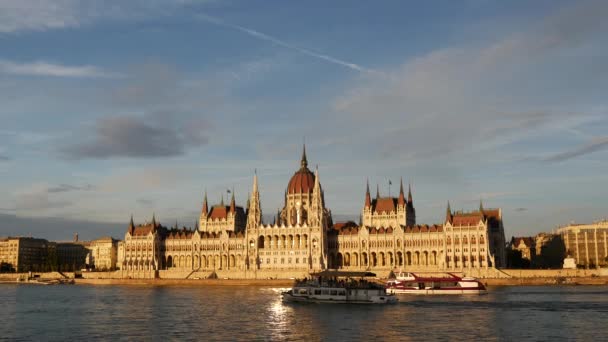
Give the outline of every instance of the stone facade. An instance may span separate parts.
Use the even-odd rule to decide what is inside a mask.
[[[89,267],[99,271],[100,270],[112,270],[116,269],[118,240],[114,239],[111,237],[103,237],[92,241],[87,245],[88,253],[86,263]]]
[[[561,236],[566,248],[566,253],[575,259],[577,265],[588,267],[598,267],[608,265],[608,219],[590,224],[572,224],[560,228],[556,231]]]
[[[189,275],[199,271],[234,271],[264,274],[273,271],[296,275],[331,268],[383,271],[395,269],[430,270],[471,270],[505,266],[505,243],[501,209],[480,209],[472,212],[452,212],[448,206],[445,223],[438,225],[417,225],[411,187],[406,198],[401,182],[399,197],[381,197],[378,190],[375,199],[371,198],[368,184],[361,216],[361,223],[347,222],[333,224],[331,211],[326,206],[318,170],[313,173],[308,167],[306,153],[304,148],[299,168],[291,178],[286,189],[283,208],[279,210],[272,224],[263,224],[257,174],[253,178],[252,191],[245,210],[235,205],[234,192],[229,206],[222,204],[210,208],[205,195],[197,229],[167,228],[157,223],[154,217],[150,223],[136,226],[131,219],[124,241],[118,245],[118,266],[127,277],[154,276],[160,271],[185,271]]]
[[[40,239],[28,237],[9,237],[0,239],[0,263],[5,264],[6,271],[13,270],[17,272],[40,271],[44,271],[48,270],[50,261],[49,258],[49,249],[54,248],[54,244],[44,239]]]

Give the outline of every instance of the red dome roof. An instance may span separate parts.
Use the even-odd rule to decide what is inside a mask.
[[[310,193],[313,191],[315,178],[314,175],[307,167],[304,166],[294,174],[290,180],[288,186],[288,193]]]

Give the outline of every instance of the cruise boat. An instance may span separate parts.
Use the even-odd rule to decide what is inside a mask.
[[[333,271],[329,270],[312,274],[310,279],[298,280],[297,279],[292,289],[282,293],[283,300],[287,302],[333,303],[372,304],[382,304],[397,303],[397,298],[392,294],[388,294],[385,285],[366,280],[365,277],[375,277],[375,274],[370,272],[355,272]]]
[[[390,279],[387,283],[387,292],[393,294],[421,294],[425,295],[444,294],[487,294],[487,289],[478,279],[471,277],[460,277],[451,273],[446,273],[430,276],[422,276],[409,272],[401,273],[397,274],[396,279]]]

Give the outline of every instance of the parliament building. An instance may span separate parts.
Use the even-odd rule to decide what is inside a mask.
[[[448,203],[443,224],[417,224],[411,188],[405,195],[402,181],[398,197],[381,197],[378,190],[372,199],[368,183],[362,205],[360,222],[333,222],[331,211],[326,205],[318,169],[313,172],[308,168],[306,152],[304,147],[299,167],[287,184],[283,208],[277,212],[272,224],[263,223],[257,174],[253,176],[252,190],[245,209],[236,205],[233,191],[229,204],[210,205],[205,194],[197,226],[193,229],[161,226],[154,217],[148,223],[135,225],[132,217],[123,241],[119,243],[117,265],[127,277],[157,277],[159,272],[180,271],[188,276],[196,272],[220,272],[237,277],[261,277],[272,274],[287,277],[328,269],[385,271],[396,270],[435,271],[465,271],[505,267],[505,241],[501,209],[485,209],[481,203],[479,209],[471,212],[453,212]]]

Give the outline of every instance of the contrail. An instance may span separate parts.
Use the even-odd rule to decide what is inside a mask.
[[[203,14],[199,14],[200,18],[217,25],[240,31],[253,37],[262,40],[271,42],[282,47],[296,51],[309,56],[342,66],[359,72],[376,73],[380,73],[372,69],[366,68],[360,65],[342,60],[323,54],[315,52],[311,50],[292,45],[288,43],[258,31],[237,25],[231,24],[219,19]]]

